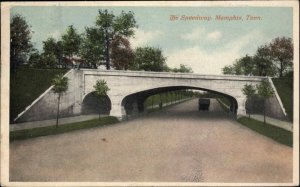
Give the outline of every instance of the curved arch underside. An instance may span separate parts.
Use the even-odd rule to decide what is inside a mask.
[[[126,115],[129,115],[135,113],[139,113],[144,111],[144,102],[148,97],[153,95],[170,91],[187,90],[198,90],[205,91],[213,93],[227,97],[230,101],[231,102],[230,111],[235,114],[237,113],[238,105],[237,100],[233,97],[227,94],[216,91],[203,88],[186,86],[172,86],[168,87],[161,87],[142,91],[132,94],[128,95],[124,97],[121,103],[121,106],[124,107],[124,111]]]

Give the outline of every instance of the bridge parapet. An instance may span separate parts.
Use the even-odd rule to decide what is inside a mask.
[[[158,72],[140,71],[130,71],[110,70],[106,70],[86,69],[82,69],[79,71],[82,71],[84,75],[101,75],[106,76],[111,75],[109,76],[139,77],[163,78],[173,78],[184,79],[182,78],[191,79],[197,79],[218,80],[231,80],[250,81],[261,81],[265,79],[267,79],[267,77],[255,76],[232,75],[207,75],[203,74],[185,73],[162,72]]]

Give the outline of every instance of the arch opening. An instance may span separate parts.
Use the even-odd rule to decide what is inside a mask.
[[[237,101],[234,97],[227,94],[216,91],[203,88],[196,87],[176,86],[172,86],[170,87],[163,87],[146,90],[131,94],[124,97],[121,104],[125,111],[125,115],[131,115],[141,113],[145,111],[145,108],[144,103],[148,97],[152,96],[153,95],[172,91],[187,90],[200,90],[219,95],[228,99],[230,104],[228,111],[228,113],[233,114],[235,117],[237,113],[238,105]]]
[[[90,92],[92,93],[87,94],[83,100],[82,103],[81,113],[84,115],[95,114],[105,115],[109,115],[110,114],[111,106],[111,102],[110,98],[106,95],[105,97],[100,100],[95,94],[95,92]]]

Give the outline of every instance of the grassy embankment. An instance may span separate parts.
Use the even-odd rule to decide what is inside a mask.
[[[21,130],[10,132],[10,141],[25,139],[49,135],[59,134],[68,132],[76,130],[91,128],[96,127],[104,126],[113,124],[118,123],[118,119],[114,117],[110,116],[109,116],[98,119],[94,119],[86,121],[66,124],[60,125],[57,128],[54,124],[54,126],[50,126],[37,128]]]
[[[253,119],[246,117],[242,117],[237,120],[240,124],[241,124],[251,129],[256,132],[272,139],[282,144],[292,147],[293,145],[293,136],[292,132],[286,130],[269,124],[268,123],[264,124],[263,122]],[[220,100],[225,104],[228,106],[229,106],[229,100],[223,97],[220,97],[219,100]],[[225,111],[229,111],[228,110],[222,103],[220,103],[222,107]]]
[[[262,122],[246,117],[242,117],[238,119],[238,122],[247,127],[257,132],[274,140],[282,144],[287,145],[291,147],[293,146],[293,136],[292,132],[286,130],[269,124],[265,124]]]
[[[230,100],[224,96],[219,96],[217,99],[220,104],[220,105],[226,113],[228,113],[230,109],[229,106],[230,108]]]
[[[10,119],[12,120],[28,106],[39,96],[46,90],[51,86],[51,80],[58,74],[64,74],[69,70],[63,69],[42,69],[24,68],[20,68],[15,72],[11,72],[10,81]]]
[[[293,78],[291,77],[284,77],[280,78],[273,78],[272,80],[280,98],[286,111],[288,119],[291,121],[293,120]]]

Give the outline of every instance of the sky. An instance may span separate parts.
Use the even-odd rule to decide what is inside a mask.
[[[20,14],[25,17],[26,21],[34,32],[32,36],[32,41],[38,50],[42,51],[42,42],[49,37],[53,37],[58,40],[65,31],[68,25],[73,25],[77,29],[79,33],[83,33],[86,27],[94,26],[99,9],[107,9],[117,15],[123,10],[126,12],[133,11],[138,26],[135,30],[135,34],[134,38],[130,38],[132,48],[148,46],[160,48],[167,59],[167,65],[173,68],[183,64],[190,66],[195,73],[204,74],[222,74],[222,68],[227,65],[233,64],[235,60],[246,55],[253,55],[259,46],[269,43],[276,37],[293,37],[293,15],[292,8],[288,7],[128,7],[99,7],[77,7],[47,6],[23,7],[19,6],[11,8],[11,16],[15,14]],[[229,16],[241,17],[241,20],[217,20],[216,16]],[[183,18],[188,16],[201,17],[208,17],[211,19],[193,20],[184,20]],[[171,20],[171,16],[177,16],[177,20]],[[248,15],[255,19],[247,19]]]

